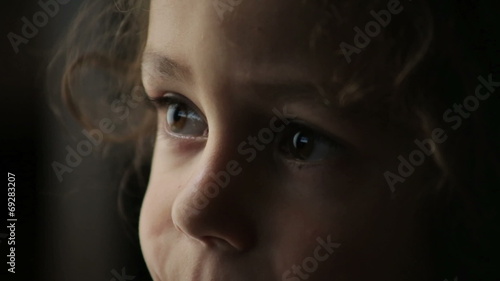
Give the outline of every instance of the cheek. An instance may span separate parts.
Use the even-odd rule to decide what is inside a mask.
[[[150,177],[150,182],[142,204],[139,222],[139,232],[141,249],[145,260],[148,267],[152,273],[158,272],[158,270],[165,261],[169,258],[168,254],[175,237],[175,228],[172,221],[172,217],[171,213],[173,202],[176,197],[176,192],[178,184],[174,181],[175,177],[173,177],[169,174],[160,174],[153,171]]]
[[[383,243],[387,245],[392,241],[396,244],[402,242],[384,235],[389,228],[396,238],[407,236],[409,226],[413,221],[412,208],[401,206],[398,201],[392,200],[389,188],[383,178],[383,172],[370,165],[347,165],[347,161],[340,165],[332,164],[327,170],[320,167],[312,168],[304,168],[300,171],[286,176],[285,184],[280,186],[287,186],[280,197],[282,202],[275,211],[275,220],[270,223],[281,230],[281,248],[291,256],[298,250],[297,241],[314,241],[320,237],[325,238],[330,236],[333,241],[342,242],[346,248],[354,248],[362,256],[368,256],[378,244]],[[314,251],[314,244],[300,251]],[[351,258],[352,263],[359,257]]]
[[[194,168],[193,167],[198,158],[187,153],[179,153],[178,143],[160,136],[159,135],[156,142],[153,156],[152,167],[148,187],[142,205],[139,226],[141,242],[143,246],[150,246],[159,247],[151,244],[160,243],[164,244],[165,237],[175,232],[175,227],[172,219],[172,215],[174,203],[181,195],[186,188],[186,184],[193,175]],[[184,191],[184,195],[188,192]]]
[[[156,247],[157,241],[163,241],[165,235],[174,229],[172,221],[172,206],[174,201],[177,196],[180,189],[180,181],[181,177],[175,176],[173,172],[169,172],[165,168],[165,161],[159,161],[157,156],[153,163],[148,187],[142,204],[139,225],[141,245],[143,248]]]

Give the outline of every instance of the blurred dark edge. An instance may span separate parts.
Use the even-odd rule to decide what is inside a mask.
[[[23,24],[22,17],[32,18],[33,14],[41,9],[37,1],[11,1],[3,3],[1,11],[1,74],[2,98],[0,102],[1,121],[1,166],[4,177],[4,188],[0,189],[1,211],[0,234],[7,233],[7,178],[5,174],[10,172],[16,174],[16,263],[15,274],[9,273],[7,263],[8,247],[6,238],[1,240],[0,247],[0,280],[71,280],[114,280],[113,272],[121,273],[124,268],[128,276],[135,276],[134,280],[150,280],[141,255],[136,234],[126,230],[117,212],[117,183],[121,178],[123,167],[104,162],[96,157],[89,157],[82,167],[67,176],[63,184],[58,181],[51,166],[52,161],[64,162],[65,145],[74,146],[79,139],[62,129],[61,123],[50,110],[45,96],[45,70],[54,46],[82,1],[72,0],[62,6],[59,13],[49,20],[47,25],[40,29],[38,34],[27,43],[19,45],[19,54],[15,53],[7,36],[11,31],[20,35]]]

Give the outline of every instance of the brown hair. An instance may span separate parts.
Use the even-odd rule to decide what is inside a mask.
[[[428,138],[434,128],[450,128],[443,119],[443,112],[455,103],[462,103],[464,98],[475,93],[478,76],[498,78],[499,55],[498,30],[492,26],[492,1],[415,1],[402,3],[406,7],[403,15],[396,17],[370,45],[347,64],[340,50],[332,50],[338,54],[340,67],[332,75],[332,80],[340,81],[340,103],[358,103],[370,111],[374,102],[387,104],[391,110],[386,111],[405,118],[417,126],[417,135]],[[447,129],[450,140],[438,146],[433,158],[441,179],[431,195],[433,199],[430,208],[434,210],[433,233],[437,263],[443,278],[453,279],[457,274],[471,280],[499,280],[500,248],[500,206],[499,153],[500,133],[498,129],[499,113],[499,95],[493,95],[486,101],[482,102],[479,109],[468,118],[458,130]],[[76,73],[83,67],[101,68],[114,75],[111,95],[115,97],[127,97],[140,82],[140,63],[147,32],[149,0],[117,0],[113,2],[90,1],[83,5],[54,60],[63,62],[61,96],[68,109],[86,126],[96,126],[81,107],[89,97],[85,94],[77,97],[72,89]],[[386,0],[335,1],[328,0],[301,0],[314,3],[322,12],[317,25],[311,32],[311,47],[321,43],[322,38],[334,27],[340,40],[352,41],[352,26],[366,23],[371,10],[379,10],[387,4]],[[141,122],[119,138],[109,136],[110,141],[138,139],[136,163],[130,173],[143,165],[148,166],[152,150],[144,149],[144,136],[150,136],[155,127],[154,112],[145,105]],[[151,147],[150,138],[146,146]]]

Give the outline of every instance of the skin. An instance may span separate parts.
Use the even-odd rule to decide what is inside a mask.
[[[382,124],[367,114],[349,114],[349,109],[338,104],[334,91],[328,90],[322,95],[306,87],[304,91],[294,91],[296,84],[321,84],[330,89],[326,80],[333,66],[332,46],[328,43],[312,52],[308,46],[309,35],[318,16],[317,11],[299,1],[272,0],[264,2],[244,0],[220,19],[211,1],[189,0],[152,0],[150,22],[143,66],[143,82],[150,98],[157,99],[168,93],[182,95],[199,110],[209,129],[207,135],[189,136],[171,133],[167,120],[169,106],[158,106],[158,131],[149,185],[143,204],[140,221],[140,238],[144,257],[154,280],[176,281],[327,280],[432,280],[434,275],[427,238],[429,214],[423,207],[425,194],[432,185],[426,178],[431,168],[426,165],[421,166],[398,188],[395,199],[383,175],[386,170],[397,171],[398,154],[406,156],[415,148],[412,142],[416,136],[395,124]],[[254,159],[248,160],[250,155],[237,152],[239,145],[269,126],[270,119],[281,126],[272,109],[277,109],[287,118],[298,120],[341,145],[322,152],[325,156],[311,161],[295,159],[280,150],[279,141],[291,137],[284,131],[276,133],[273,142],[262,146]],[[226,171],[230,161],[236,161],[239,172],[204,206],[193,213],[193,208],[214,181],[210,175]],[[306,272],[303,262],[314,254],[319,245],[318,238],[340,245],[312,270]],[[164,56],[175,63],[162,63]],[[325,257],[326,251],[320,250],[321,257]]]

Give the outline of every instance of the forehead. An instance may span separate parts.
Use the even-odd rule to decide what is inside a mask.
[[[318,8],[305,1],[265,0],[152,0],[151,7],[148,40],[146,49],[185,61],[186,64],[199,63],[209,63],[213,65],[223,65],[225,69],[235,71],[249,69],[253,71],[260,65],[281,65],[285,64],[310,69],[325,65],[324,60],[330,54],[334,54],[333,48],[323,45],[323,50],[319,56],[320,50],[311,48],[311,35],[318,22],[320,14]],[[317,57],[321,57],[322,64],[313,63]],[[209,62],[209,57],[217,60]]]
[[[216,87],[227,85],[264,84],[275,81],[288,83],[290,81],[312,84],[318,90],[314,97],[328,101],[329,106],[361,116],[360,112],[371,112],[378,115],[388,100],[387,95],[393,95],[388,85],[391,79],[380,67],[388,65],[382,54],[378,54],[372,46],[363,51],[366,57],[377,62],[358,61],[348,64],[339,47],[340,42],[353,39],[353,31],[349,18],[356,18],[360,11],[349,13],[341,3],[349,3],[354,6],[354,2],[315,0],[151,0],[148,35],[143,66],[143,76],[157,72],[158,66],[158,55],[168,58],[167,69],[174,65],[180,66],[189,73],[192,84],[199,86],[198,82],[202,81]],[[332,13],[324,3],[332,7],[340,7]],[[205,87],[217,91],[226,89]]]

